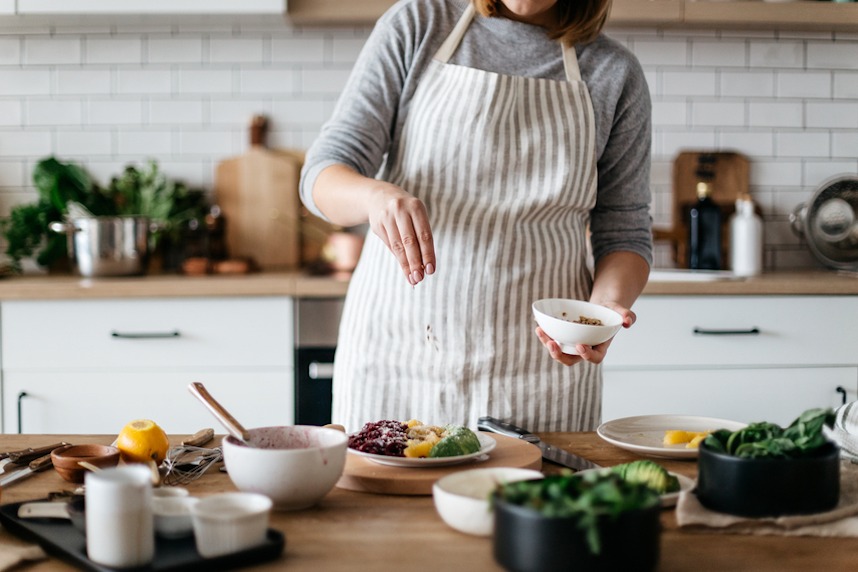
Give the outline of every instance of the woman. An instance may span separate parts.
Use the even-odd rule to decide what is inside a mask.
[[[371,230],[347,294],[335,363],[333,420],[353,432],[369,420],[418,418],[426,422],[475,424],[478,416],[493,415],[534,431],[591,430],[598,424],[601,405],[601,364],[610,343],[577,348],[581,356],[566,355],[539,329],[532,335],[531,302],[546,297],[587,299],[620,311],[628,328],[636,319],[630,308],[645,284],[651,260],[651,222],[649,211],[650,102],[640,65],[625,48],[599,34],[611,0],[401,0],[379,20],[360,56],[333,115],[308,152],[302,178],[302,199],[311,211],[345,227],[368,222]]]

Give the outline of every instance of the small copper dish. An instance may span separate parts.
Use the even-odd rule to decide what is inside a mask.
[[[118,463],[120,458],[119,448],[111,446],[92,444],[83,444],[79,445],[71,445],[55,449],[51,454],[53,465],[58,474],[67,481],[75,483],[83,483],[85,474],[89,470],[79,463],[83,462],[99,468],[115,467]]]

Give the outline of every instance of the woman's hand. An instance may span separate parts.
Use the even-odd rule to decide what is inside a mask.
[[[421,200],[394,185],[385,183],[373,192],[368,205],[368,219],[370,227],[389,249],[400,265],[407,281],[413,286],[422,281],[425,275],[434,274],[436,261],[433,238],[425,205]]]
[[[576,344],[576,350],[580,355],[573,355],[563,353],[559,344],[545,333],[541,328],[537,327],[535,331],[538,338],[546,348],[553,359],[564,365],[570,366],[583,361],[587,361],[596,364],[603,362],[613,338],[594,346],[589,346],[581,344]],[[614,302],[605,301],[600,304],[613,310],[621,315],[623,328],[630,328],[636,320],[636,316],[634,312]]]

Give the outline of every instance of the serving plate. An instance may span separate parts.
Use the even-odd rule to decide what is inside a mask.
[[[667,508],[675,506],[678,500],[680,493],[692,490],[696,483],[696,481],[684,475],[667,471],[670,475],[675,476],[678,480],[680,488],[679,491],[660,495],[660,500],[662,508]],[[611,472],[610,468],[602,468],[598,469],[589,469],[575,473],[578,474],[582,474],[592,472],[602,472],[607,474]]]
[[[481,447],[479,451],[471,454],[447,457],[429,458],[419,458],[397,457],[362,452],[351,448],[347,449],[349,454],[365,458],[378,464],[398,467],[419,468],[445,466],[458,464],[473,460],[489,453],[496,447],[497,443],[493,438],[481,434],[477,431],[476,435],[480,442]]]
[[[606,441],[623,449],[651,457],[675,459],[685,459],[698,458],[698,448],[686,449],[686,444],[668,445],[663,444],[664,435],[666,430],[680,430],[697,432],[724,429],[735,431],[746,426],[747,424],[730,420],[708,417],[681,415],[648,415],[622,418],[605,422],[597,428],[597,434]]]

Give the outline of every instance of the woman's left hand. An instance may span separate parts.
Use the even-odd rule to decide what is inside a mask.
[[[559,344],[545,333],[541,328],[537,326],[536,334],[553,359],[564,365],[570,366],[583,361],[587,361],[596,364],[603,362],[613,338],[594,346],[589,346],[581,344],[576,345],[576,350],[580,355],[573,355],[563,353]],[[613,310],[620,314],[623,319],[622,324],[624,328],[629,328],[636,321],[636,315],[631,310],[613,302],[601,302],[600,304]]]

